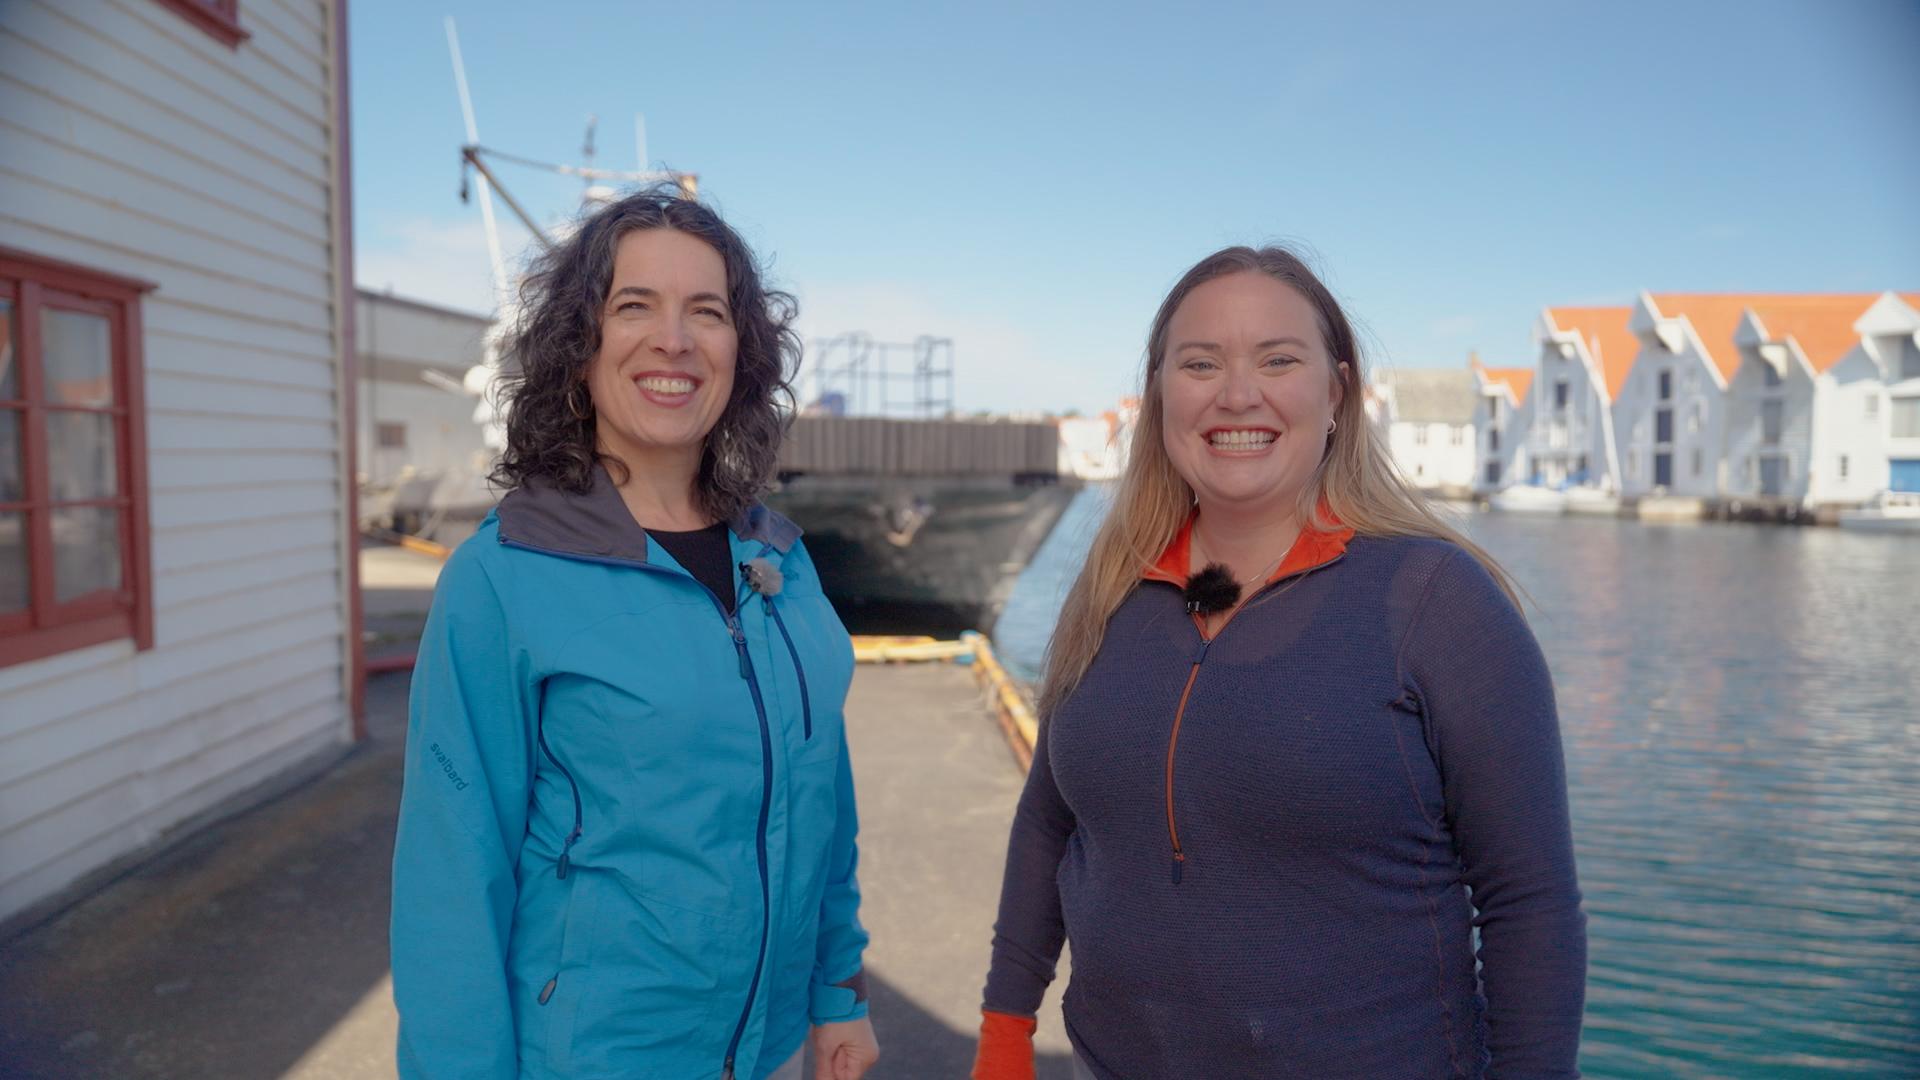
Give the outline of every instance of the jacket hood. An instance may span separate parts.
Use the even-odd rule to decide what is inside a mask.
[[[589,491],[578,495],[535,479],[507,493],[496,509],[499,537],[505,541],[567,555],[648,563],[646,531],[633,519],[604,466],[595,465]],[[727,522],[732,532],[743,540],[763,542],[785,556],[801,535],[798,525],[757,502]]]

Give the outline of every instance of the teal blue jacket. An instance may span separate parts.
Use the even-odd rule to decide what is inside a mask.
[[[584,497],[532,486],[513,491],[444,566],[415,666],[393,881],[392,978],[400,1019],[398,1067],[402,1078],[764,1078],[802,1046],[809,1025],[865,1016],[854,797],[841,711],[854,666],[850,643],[790,522],[759,506],[730,524],[737,616],[634,523],[603,473]],[[740,570],[755,559],[779,568],[779,582]]]

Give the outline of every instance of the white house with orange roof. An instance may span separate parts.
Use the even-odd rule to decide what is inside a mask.
[[[1636,338],[1628,326],[1633,310],[1627,307],[1552,307],[1543,310],[1533,330],[1538,352],[1529,398],[1527,431],[1523,446],[1526,481],[1537,486],[1557,489],[1576,488],[1618,491],[1619,467],[1612,422],[1612,408],[1638,348]]]
[[[1481,492],[1495,491],[1525,476],[1525,443],[1530,418],[1529,393],[1535,374],[1535,368],[1490,368],[1480,363],[1476,354],[1469,362],[1477,378],[1479,399],[1475,420],[1476,458],[1474,468],[1474,488]]]
[[[1886,400],[1870,422],[1884,439],[1888,469],[1886,491],[1920,494],[1920,324],[1915,323],[1920,311],[1920,293],[1903,293],[1893,296],[1883,294],[1856,325],[1864,347],[1880,368]],[[1844,413],[1844,405],[1834,407]]]
[[[1809,510],[1862,504],[1899,481],[1920,492],[1920,295],[1889,293],[1751,297],[1743,309],[1731,341],[1741,360],[1727,392],[1727,496],[1736,498],[1781,499]],[[1907,439],[1895,439],[1895,431],[1911,429]]]
[[[1723,473],[1727,389],[1741,361],[1732,336],[1749,297],[1705,294],[1654,294],[1643,292],[1633,306],[1629,326],[1635,337],[1635,352],[1615,400],[1613,420],[1621,459],[1621,494],[1630,499],[1659,494],[1706,500],[1722,494],[1727,480]]]

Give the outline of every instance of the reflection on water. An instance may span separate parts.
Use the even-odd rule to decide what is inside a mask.
[[[1920,1076],[1920,586],[1920,539],[1819,529],[1726,525],[1656,527],[1614,520],[1474,514],[1468,532],[1507,566],[1533,600],[1529,615],[1554,672],[1566,745],[1581,878],[1591,922],[1591,970],[1582,1067],[1592,1077]],[[1072,509],[1019,584],[996,633],[1010,662],[1032,673],[1058,602],[1097,525],[1101,494],[1090,490]]]

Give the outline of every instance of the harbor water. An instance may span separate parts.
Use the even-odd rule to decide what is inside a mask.
[[[1624,520],[1469,513],[1466,530],[1506,566],[1530,597],[1528,613],[1554,674],[1566,752],[1581,883],[1590,920],[1590,972],[1582,1067],[1588,1077],[1920,1077],[1920,540],[1831,529],[1719,524],[1652,526]],[[1010,665],[1032,677],[1058,605],[1104,511],[1104,489],[1082,493],[1018,583],[995,634]]]

